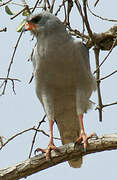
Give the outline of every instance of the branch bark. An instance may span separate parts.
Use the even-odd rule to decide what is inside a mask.
[[[94,138],[89,139],[88,142],[87,152],[84,152],[83,146],[82,144],[74,146],[74,143],[70,143],[57,148],[57,152],[53,151],[51,153],[51,159],[50,161],[46,161],[45,154],[38,155],[36,156],[19,163],[18,163],[15,165],[0,170],[0,180],[17,180],[21,178],[26,177],[40,171],[56,165],[60,163],[64,162],[77,157],[84,156],[90,154],[108,150],[112,150],[117,149],[117,133],[115,134],[105,135],[98,137],[94,139]]]
[[[107,31],[102,33],[98,33],[97,35],[97,33],[93,33],[93,37],[95,40],[96,45],[98,46],[100,50],[105,50],[109,51],[110,49],[115,47],[116,45],[117,47],[117,25],[115,25],[112,27]],[[91,39],[88,39],[86,43],[86,45],[89,49],[90,48],[93,46],[93,43]]]

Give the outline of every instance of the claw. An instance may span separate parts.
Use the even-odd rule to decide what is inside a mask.
[[[47,148],[45,149],[37,148],[34,152],[35,156],[37,152],[41,151],[42,153],[46,153],[46,160],[48,161],[50,158],[50,154],[51,150],[57,150],[58,151],[56,147],[53,142],[53,125],[54,121],[53,120],[49,120],[49,143]]]
[[[35,156],[37,152],[41,151],[42,153],[46,153],[46,149],[37,148],[34,152]]]
[[[87,149],[85,147],[84,149],[84,153],[86,153]]]
[[[96,136],[96,133],[93,133],[88,136],[86,136],[83,123],[83,114],[78,114],[78,118],[80,122],[81,129],[81,133],[79,138],[77,138],[75,144],[77,143],[80,144],[83,140],[84,152],[86,152],[87,144],[87,140],[92,137]]]
[[[45,149],[37,148],[34,152],[35,156],[37,152],[41,151],[42,153],[46,153],[46,160],[48,161],[50,158],[50,154],[51,150],[56,150],[56,146],[53,144],[49,144],[47,148]]]
[[[46,160],[48,161],[50,158],[50,154],[51,150],[56,150],[56,146],[53,144],[49,144],[47,149],[46,152]]]
[[[96,139],[98,139],[98,135],[96,133],[92,133],[91,136],[91,138]],[[89,138],[90,138],[90,137],[89,136]]]
[[[83,132],[82,131],[80,137],[77,138],[75,142],[76,145],[76,143],[80,144],[83,140],[84,152],[86,152],[87,146],[87,141],[88,139],[93,137],[96,136],[97,137],[96,133],[91,133],[90,135],[86,136],[87,135]]]

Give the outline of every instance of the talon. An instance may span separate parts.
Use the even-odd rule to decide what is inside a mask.
[[[45,149],[37,148],[34,153],[36,154],[37,152],[41,151],[42,153],[46,153],[46,160],[48,161],[50,158],[50,154],[51,150],[56,150],[56,147],[53,142],[53,125],[54,121],[52,120],[50,120],[49,123],[49,143],[47,148]]]
[[[88,136],[88,140],[90,138],[97,139],[98,139],[98,136],[95,132],[91,134]],[[89,136],[90,136],[91,137],[89,137]]]
[[[77,138],[75,142],[76,145],[76,143],[81,144],[79,143],[83,142],[84,150],[84,152],[86,152],[87,146],[87,140],[90,138],[95,137],[93,136],[97,134],[95,133],[91,133],[90,135],[86,136],[87,135],[83,132],[82,131],[80,137]],[[97,136],[96,135],[96,137],[97,137]]]
[[[47,148],[45,149],[37,148],[34,152],[35,156],[37,152],[41,151],[42,153],[46,153],[46,160],[48,161],[50,158],[50,154],[51,150],[56,150],[56,146],[53,144],[49,144]]]
[[[49,144],[47,149],[46,150],[46,160],[48,161],[50,158],[50,154],[51,150],[56,150],[56,146],[53,144]]]
[[[37,148],[34,152],[35,156],[37,152],[41,151],[43,153],[47,152],[46,151],[46,149]]]
[[[86,152],[87,144],[87,140],[92,137],[96,135],[96,133],[93,133],[87,136],[86,136],[83,123],[83,114],[78,114],[78,118],[80,122],[81,130],[81,132],[80,137],[77,138],[75,144],[78,143],[79,145],[82,141],[83,142],[84,150],[84,152]]]
[[[85,154],[87,150],[85,147],[84,150]]]

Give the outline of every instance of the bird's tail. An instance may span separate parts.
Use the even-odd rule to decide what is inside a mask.
[[[82,157],[78,158],[80,159],[75,159],[68,161],[69,165],[74,168],[80,168],[82,164]]]
[[[80,133],[80,126],[76,111],[74,109],[76,108],[72,108],[72,110],[70,109],[62,112],[62,114],[59,114],[56,119],[58,128],[60,133],[61,139],[63,144],[67,144],[68,143],[73,142],[79,137]],[[73,159],[69,161],[68,162],[71,167],[76,168],[80,168],[82,163],[82,157],[78,157],[78,158]]]

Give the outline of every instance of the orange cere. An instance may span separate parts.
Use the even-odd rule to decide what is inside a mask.
[[[30,22],[26,22],[25,25],[25,29],[28,30],[32,30],[36,28],[36,25]]]

